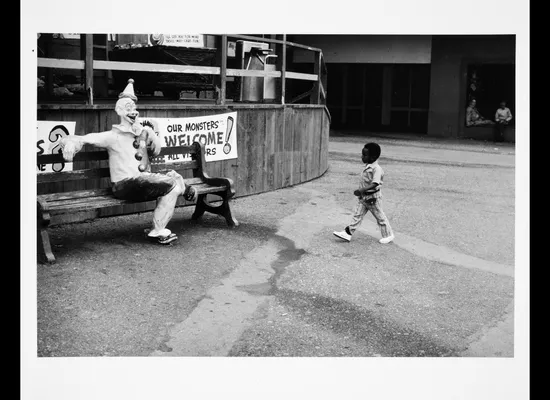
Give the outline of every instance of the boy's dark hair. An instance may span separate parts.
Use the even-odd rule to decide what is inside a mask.
[[[376,160],[380,157],[381,153],[381,148],[377,143],[371,142],[366,144],[365,144],[364,148],[368,150],[369,151],[369,155],[375,160]]]

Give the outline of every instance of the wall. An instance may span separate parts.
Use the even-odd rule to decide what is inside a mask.
[[[444,36],[437,36],[433,35],[432,42],[430,96],[430,106],[428,128],[428,135],[434,136],[457,137],[464,137],[471,136],[464,126],[466,93],[467,77],[467,64],[472,63],[515,63],[515,35],[498,35]],[[513,137],[508,139],[513,142]]]
[[[321,49],[326,63],[418,63],[429,64],[431,60],[431,35],[294,35],[288,40]],[[295,49],[293,62],[312,62],[312,55],[309,51]]]
[[[237,105],[226,107],[221,106],[167,105],[137,105],[142,117],[176,118],[209,115],[233,111],[237,111],[237,139],[238,159],[212,162],[208,162],[204,171],[212,177],[219,176],[229,177],[234,180],[237,197],[265,192],[298,184],[321,176],[328,169],[329,118],[323,106],[313,105]],[[39,105],[38,110],[38,120],[65,121],[76,121],[75,135],[110,130],[113,123],[120,123],[112,105],[79,106],[71,105]],[[86,186],[81,182],[58,183],[65,190],[85,189],[99,187],[107,187],[109,183],[108,177]],[[74,169],[86,168],[84,165],[75,165]],[[135,206],[130,206],[129,210],[136,211]],[[44,192],[39,189],[38,195]]]

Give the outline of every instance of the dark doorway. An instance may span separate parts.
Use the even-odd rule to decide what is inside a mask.
[[[468,73],[467,102],[472,98],[476,98],[477,107],[480,113],[487,119],[493,119],[500,102],[504,100],[512,113],[515,117],[515,64],[470,64],[468,67]],[[467,104],[463,105],[467,108]]]

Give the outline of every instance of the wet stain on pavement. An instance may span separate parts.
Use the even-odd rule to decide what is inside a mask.
[[[365,345],[385,357],[450,357],[457,356],[460,349],[451,348],[431,338],[416,331],[382,318],[373,311],[362,309],[350,302],[319,295],[283,289],[279,289],[276,294],[279,303],[308,323],[314,324],[342,336],[348,336],[360,344]]]
[[[295,247],[295,243],[291,240],[283,236],[275,235],[275,237],[279,244],[283,247],[277,254],[278,258],[273,262],[271,263],[271,267],[275,270],[275,274],[269,279],[271,283],[274,288],[278,279],[284,272],[287,266],[298,260],[308,252],[303,249]]]
[[[281,235],[274,235],[273,237],[279,247],[283,247],[277,252],[277,259],[271,262],[270,266],[276,272],[267,280],[269,281],[257,284],[236,286],[237,288],[253,295],[261,295],[265,296],[270,295],[274,295],[277,291],[277,281],[284,272],[287,267],[294,262],[299,260],[303,255],[307,254],[307,251],[303,249],[295,247],[295,243],[291,240]]]

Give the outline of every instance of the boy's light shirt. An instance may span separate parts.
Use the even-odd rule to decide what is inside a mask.
[[[378,186],[376,192],[362,195],[361,198],[362,200],[366,200],[374,198],[381,198],[381,186],[383,183],[383,179],[384,173],[382,168],[376,160],[374,163],[366,164],[361,174],[360,181],[360,188],[364,188],[368,185],[372,183],[378,183]]]

